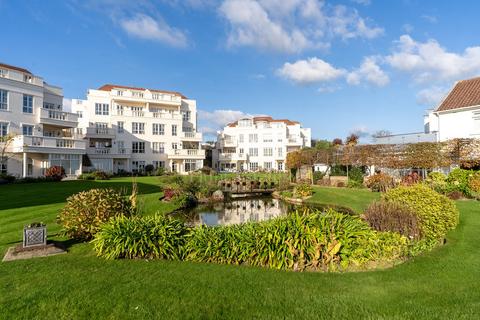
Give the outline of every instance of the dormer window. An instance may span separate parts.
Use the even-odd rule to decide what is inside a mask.
[[[156,93],[153,93],[152,95],[152,99],[156,100],[160,100],[160,94]]]
[[[0,77],[2,78],[6,78],[8,75],[8,70],[4,69],[0,69]]]
[[[117,90],[116,93],[117,96],[123,96],[123,91],[121,90]]]
[[[142,98],[144,97],[144,93],[142,92],[136,91],[132,91],[132,97],[138,98]]]
[[[24,81],[28,83],[32,83],[33,81],[33,77],[31,75],[25,74],[24,75]]]

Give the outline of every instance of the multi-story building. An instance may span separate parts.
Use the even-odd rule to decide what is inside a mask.
[[[434,110],[428,110],[424,118],[424,132],[418,133],[390,135],[374,138],[374,143],[379,144],[390,144],[407,143],[444,141],[456,138],[480,138],[480,77],[471,79],[458,81],[447,95]]]
[[[21,177],[29,177],[42,176],[47,168],[57,165],[62,166],[65,170],[67,175],[77,175],[81,173],[82,167],[82,156],[85,152],[86,142],[76,136],[75,132],[78,122],[78,115],[63,111],[63,92],[61,88],[47,84],[42,78],[33,74],[26,69],[0,63],[0,150],[4,156],[0,160],[0,173],[6,173]]]
[[[299,122],[284,119],[282,120],[275,120],[270,117],[250,117],[241,119],[233,123],[228,124],[218,135],[216,145],[213,154],[213,161],[214,169],[221,171],[256,171],[260,170],[271,171],[282,171],[286,170],[285,164],[287,153],[305,147],[311,147],[311,129],[302,127]]]
[[[115,173],[120,172],[134,172],[143,171],[147,165],[151,165],[155,168],[163,167],[167,170],[186,173],[202,168],[206,152],[199,147],[203,136],[197,130],[197,122],[196,101],[188,98],[177,92],[113,85],[108,84],[96,89],[89,89],[86,100],[72,100],[72,110],[79,115],[79,126],[82,130],[88,144],[87,153],[89,169]]]

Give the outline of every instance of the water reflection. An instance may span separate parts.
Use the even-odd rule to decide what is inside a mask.
[[[292,205],[276,199],[266,197],[264,198],[256,198],[232,200],[227,202],[217,203],[210,205],[201,205],[189,210],[185,210],[179,213],[186,219],[187,224],[192,225],[222,225],[239,224],[251,221],[257,222],[271,219],[277,217],[286,215],[289,211],[293,209]]]

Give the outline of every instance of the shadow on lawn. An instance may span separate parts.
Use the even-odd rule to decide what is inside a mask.
[[[95,188],[111,188],[117,190],[126,192],[128,195],[131,191],[132,183],[128,181],[117,181],[113,180],[103,181],[91,181],[78,180],[74,181],[50,182],[23,184],[13,184],[0,186],[0,210],[51,204],[66,202],[66,198],[78,192]],[[139,194],[148,194],[160,192],[159,185],[137,182]]]

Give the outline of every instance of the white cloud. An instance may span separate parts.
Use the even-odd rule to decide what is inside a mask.
[[[430,23],[434,24],[438,22],[438,18],[435,16],[425,14],[421,16],[421,18]]]
[[[299,60],[293,63],[285,63],[281,68],[276,71],[278,75],[284,78],[300,84],[305,84],[331,81],[340,78],[346,74],[346,70],[336,68],[321,59],[313,57],[306,60]]]
[[[380,87],[388,84],[390,80],[388,76],[380,67],[377,63],[377,57],[369,56],[371,57],[365,57],[360,67],[349,73],[348,74],[346,79],[348,84],[355,85],[359,85],[363,81],[367,81],[367,82]]]
[[[439,104],[441,100],[445,97],[448,92],[449,89],[445,87],[439,86],[432,86],[434,87],[427,88],[422,90],[417,93],[416,99],[418,104],[422,105],[431,106],[435,106]]]
[[[351,0],[352,2],[363,5],[370,5],[371,3],[371,1],[369,0]]]
[[[364,38],[371,39],[382,35],[384,31],[382,28],[368,26],[366,20],[360,16],[356,10],[340,5],[334,6],[326,5],[322,2],[314,0],[286,0],[282,1],[266,0],[225,0],[220,7],[219,11],[229,24],[230,29],[228,34],[227,43],[228,47],[243,46],[249,46],[264,50],[291,53],[296,53],[313,48],[328,48],[333,38],[340,38],[345,40],[353,38]]]
[[[397,43],[397,48],[392,54],[387,56],[386,60],[389,65],[398,70],[411,74],[414,80],[419,83],[449,81],[456,80],[480,74],[480,46],[468,47],[461,53],[449,52],[444,48],[434,39],[427,40],[426,42],[417,42],[408,35],[402,35]]]
[[[407,23],[403,25],[402,28],[407,34],[413,32],[414,28],[411,24],[410,24]]]
[[[226,125],[229,123],[234,122],[241,118],[246,117],[252,116],[241,111],[235,110],[215,110],[211,112],[203,110],[198,110],[198,118],[200,125],[200,131],[207,135],[215,135],[217,131],[222,129]]]
[[[130,18],[125,18],[120,21],[120,26],[131,36],[140,38],[140,39],[156,41],[176,47],[183,47],[187,46],[187,38],[183,32],[175,28],[169,26],[166,22],[161,19],[155,19],[148,15],[139,13]]]

